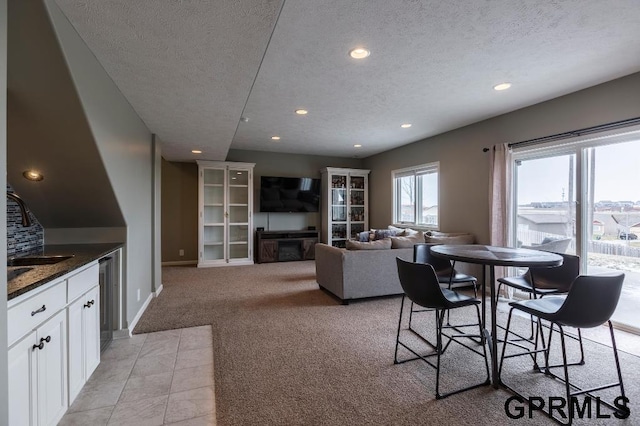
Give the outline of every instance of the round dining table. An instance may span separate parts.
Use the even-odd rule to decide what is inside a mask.
[[[486,339],[489,344],[492,368],[491,382],[495,389],[499,386],[497,344],[497,294],[495,294],[495,266],[514,267],[556,267],[562,265],[563,259],[560,255],[554,253],[531,249],[503,247],[484,245],[436,245],[431,247],[431,251],[434,256],[451,260],[455,263],[457,261],[483,265],[482,306],[482,321]],[[491,332],[486,329],[486,266],[489,270],[490,296]]]

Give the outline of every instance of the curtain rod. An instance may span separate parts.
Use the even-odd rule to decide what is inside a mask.
[[[640,124],[640,117],[630,119],[622,120],[605,124],[590,127],[547,136],[523,141],[508,144],[509,148],[519,147],[532,145],[559,140],[571,137],[581,136],[604,131]],[[488,152],[490,148],[483,148],[483,152]]]

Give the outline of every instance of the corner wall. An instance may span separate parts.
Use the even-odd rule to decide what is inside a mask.
[[[152,137],[149,131],[53,0],[44,0],[78,94],[126,224],[126,246],[124,252],[124,274],[126,281],[126,316],[127,326],[136,316],[151,294],[153,285],[153,164]]]
[[[466,231],[474,233],[479,243],[489,243],[489,179],[490,157],[483,149],[501,143],[512,143],[636,117],[640,117],[640,72],[628,76],[461,128],[364,159],[365,168],[370,168],[370,227],[386,227],[392,220],[392,195],[391,174],[392,170],[435,161],[440,161],[440,231]]]

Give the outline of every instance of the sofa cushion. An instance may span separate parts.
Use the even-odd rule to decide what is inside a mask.
[[[425,242],[425,238],[423,232],[419,231],[414,234],[409,236],[402,236],[390,237],[391,241],[391,249],[406,248],[412,248],[416,244]]]
[[[391,249],[392,242],[390,238],[385,238],[377,240],[366,242],[362,242],[351,240],[346,240],[346,250],[384,250]]]
[[[426,235],[424,238],[426,243],[451,244],[473,244],[475,240],[473,234],[465,234],[453,235],[449,234],[442,235],[444,233],[437,233],[441,235]]]

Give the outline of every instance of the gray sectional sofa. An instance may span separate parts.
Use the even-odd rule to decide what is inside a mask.
[[[315,247],[316,280],[320,287],[337,297],[344,304],[348,304],[350,300],[381,296],[392,295],[403,293],[397,274],[396,256],[406,260],[413,260],[413,248],[404,248],[380,250],[349,250],[338,248],[319,242]],[[437,239],[425,237],[428,242],[471,244],[475,241],[473,235],[460,233],[449,234],[439,233]]]

